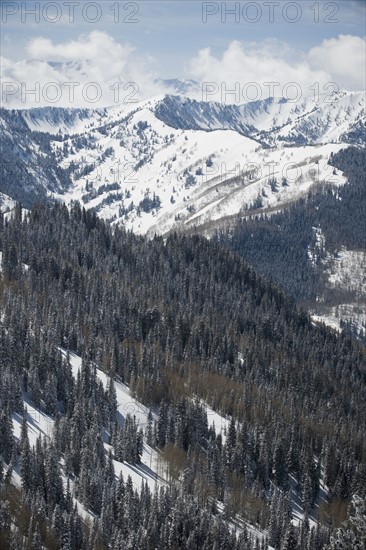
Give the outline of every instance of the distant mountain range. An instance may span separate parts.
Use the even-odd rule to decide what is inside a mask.
[[[97,109],[41,108],[18,110],[0,110],[0,131],[2,146],[1,203],[3,211],[12,207],[13,201],[20,201],[27,209],[40,200],[61,201],[69,204],[76,200],[112,224],[121,224],[137,233],[166,235],[173,230],[188,232],[197,231],[210,236],[217,230],[234,223],[238,217],[276,213],[305,196],[320,183],[330,183],[337,187],[345,185],[348,176],[331,164],[330,156],[352,145],[361,148],[365,141],[365,98],[362,92],[340,92],[330,99],[322,96],[318,101],[308,97],[295,104],[282,98],[272,98],[240,105],[198,101],[182,94],[160,95],[142,102]],[[177,91],[193,87],[197,83],[172,80],[166,83]],[[346,249],[345,254],[352,255],[352,249]]]
[[[138,232],[165,233],[178,225],[188,227],[219,223],[221,219],[259,206],[263,209],[278,207],[305,194],[315,181],[331,179],[332,171],[328,164],[328,156],[349,144],[361,145],[365,138],[365,99],[363,93],[341,92],[332,98],[304,99],[296,104],[281,98],[272,98],[240,105],[230,105],[214,102],[202,102],[179,95],[161,95],[145,101],[100,109],[40,108],[25,110],[0,110],[0,127],[3,157],[2,184],[0,191],[12,199],[21,200],[28,206],[43,196],[68,202],[77,199],[112,222],[120,222]],[[174,89],[196,85],[193,81],[165,80]],[[276,179],[280,185],[284,177],[288,184],[273,191],[269,180]],[[338,176],[338,185],[346,181]]]

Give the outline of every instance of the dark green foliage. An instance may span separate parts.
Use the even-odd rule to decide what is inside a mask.
[[[360,344],[313,325],[305,313],[297,310],[294,302],[248,267],[238,256],[202,238],[178,236],[148,240],[109,226],[75,203],[70,211],[62,205],[36,206],[23,222],[19,216],[0,225],[0,250],[13,243],[16,268],[0,276],[1,331],[0,350],[1,363],[0,394],[2,413],[0,427],[7,443],[0,442],[6,469],[20,458],[26,503],[42,517],[24,522],[38,538],[45,539],[44,522],[64,541],[65,548],[164,548],[225,548],[245,550],[256,547],[254,540],[234,537],[217,508],[217,499],[224,504],[224,518],[242,514],[263,528],[267,526],[277,547],[292,540],[288,490],[296,482],[305,507],[311,514],[317,501],[321,474],[329,486],[330,496],[345,502],[355,490],[363,496],[365,473],[365,352]],[[96,366],[112,377],[127,383],[140,400],[160,414],[155,426],[149,421],[148,438],[169,459],[172,487],[152,496],[145,486],[138,495],[131,482],[114,479],[112,457],[139,466],[144,437],[133,416],[127,416],[124,426],[119,420],[113,380],[104,388],[97,375]],[[51,441],[39,440],[33,450],[28,448],[25,428],[20,449],[13,449],[9,415],[23,415],[22,395],[58,420]],[[211,428],[202,399],[231,418],[226,440]],[[97,517],[90,529],[81,525],[70,501],[70,491]],[[83,358],[79,375],[74,379],[68,359],[62,356],[59,347],[78,353]],[[326,529],[319,527],[319,549],[328,541]],[[61,473],[72,482],[72,490],[61,483]],[[112,444],[111,454],[106,452],[102,440]],[[315,535],[304,534],[304,545]]]
[[[35,202],[47,199],[47,190],[61,194],[71,184],[70,175],[72,167],[62,168],[58,165],[55,153],[52,148],[50,142],[59,138],[48,133],[34,132],[29,129],[24,119],[21,111],[16,111],[0,108],[0,117],[5,128],[1,132],[1,148],[2,160],[0,170],[0,191],[15,200],[21,202],[27,208],[31,207]]]
[[[325,305],[333,305],[344,302],[344,292],[330,290],[326,284],[323,261],[327,254],[335,254],[342,246],[350,250],[366,250],[365,214],[366,210],[366,182],[365,178],[366,150],[350,147],[330,156],[329,163],[348,177],[348,183],[340,188],[327,184],[320,184],[311,191],[306,199],[302,199],[282,212],[268,217],[264,215],[239,220],[232,229],[219,232],[216,236],[215,240],[237,252],[257,270],[279,285],[299,303],[314,308],[318,307],[317,298],[322,297]],[[316,229],[322,230],[326,245],[318,246],[315,259],[310,257],[309,250],[313,250],[316,245]],[[358,301],[354,293],[349,293],[348,298]],[[348,331],[352,331],[352,326],[347,327]],[[255,203],[252,208],[261,206]],[[272,188],[277,182],[271,182]],[[287,185],[283,180],[282,185]]]

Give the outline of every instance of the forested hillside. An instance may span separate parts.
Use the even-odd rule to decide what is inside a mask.
[[[70,175],[70,167],[63,169],[58,165],[50,144],[52,138],[57,141],[62,138],[58,136],[52,136],[48,133],[30,130],[20,111],[9,111],[0,107],[0,128],[2,161],[0,168],[0,188],[1,192],[16,201],[21,201],[24,206],[28,208],[38,201],[45,200],[52,200],[49,192],[62,193],[71,184]]]
[[[338,92],[330,103],[324,97],[307,97],[296,103],[272,97],[238,105],[229,105],[212,101],[197,101],[181,96],[160,95],[135,103],[126,103],[103,109],[79,109],[52,107],[12,110],[0,109],[0,137],[2,144],[0,191],[9,199],[21,202],[28,209],[38,201],[61,201],[69,205],[76,200],[111,223],[122,225],[138,234],[165,235],[172,231],[198,231],[212,234],[213,230],[242,211],[247,214],[259,209],[263,212],[277,210],[302,197],[319,181],[330,181],[334,167],[328,163],[329,156],[352,144],[360,146],[365,135],[364,93],[360,92]],[[342,186],[345,181],[340,172],[337,185]]]
[[[250,218],[239,218],[234,226],[217,234],[215,240],[237,252],[257,270],[277,283],[298,302],[310,309],[323,310],[344,303],[357,303],[360,307],[366,303],[366,295],[358,290],[365,280],[357,280],[356,273],[351,272],[348,287],[333,288],[328,282],[329,276],[334,260],[342,249],[360,254],[365,267],[366,238],[365,223],[366,201],[366,178],[365,174],[366,150],[350,147],[330,156],[329,162],[334,168],[334,181],[342,171],[349,181],[345,186],[339,187],[328,184],[320,184],[311,191],[306,199],[302,199],[278,214],[254,216]],[[350,323],[343,323],[344,327],[353,333],[357,333]],[[365,338],[366,332],[362,331],[360,336]]]
[[[0,219],[0,249],[3,255],[0,282],[0,376],[1,533],[2,547],[20,550],[28,548],[93,549],[251,549],[271,546],[277,550],[319,550],[327,548],[331,535],[345,518],[352,495],[366,498],[366,349],[351,339],[314,325],[306,313],[298,311],[294,301],[260,276],[237,255],[201,237],[169,236],[165,242],[160,236],[149,240],[110,226],[76,204],[70,210],[62,205],[37,206],[25,217],[18,205],[12,218]],[[153,492],[145,484],[139,492],[125,479],[115,477],[114,461],[138,464],[144,443],[155,447],[169,465],[169,481]],[[118,380],[128,385],[136,397],[156,414],[143,433],[132,417],[120,424],[113,381]],[[52,438],[39,438],[33,448],[30,444],[25,398],[56,420]],[[224,438],[208,425],[207,404],[229,419],[229,427]],[[235,522],[243,518],[269,536],[255,543],[244,527],[235,532]],[[75,379],[68,358],[60,350],[78,353],[83,358],[80,372]],[[97,379],[96,366],[110,377],[106,389]],[[22,421],[20,438],[14,436],[12,422]],[[14,471],[21,474],[21,487],[11,486]],[[295,503],[298,510],[297,522],[291,523]],[[80,506],[88,513],[89,520],[81,519]],[[350,537],[356,530],[352,521],[347,529]],[[103,441],[112,447],[107,454]]]

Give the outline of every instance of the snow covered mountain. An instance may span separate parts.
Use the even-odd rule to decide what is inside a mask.
[[[192,95],[197,96],[201,93],[201,87],[199,83],[195,80],[189,79],[155,79],[155,83],[161,87],[167,90],[167,93],[172,94]]]
[[[317,102],[314,98],[306,98],[295,103],[284,98],[268,98],[264,100],[250,102],[240,106],[215,103],[200,102],[193,100],[176,97],[166,97],[163,102],[159,103],[156,109],[157,116],[166,123],[177,128],[210,130],[219,129],[232,129],[249,136],[268,145],[275,145],[279,140],[291,145],[299,145],[318,144],[343,140],[359,143],[362,139],[364,130],[365,106],[364,93],[357,93],[341,92],[331,96],[321,96]],[[358,129],[360,133],[357,137],[353,131]]]
[[[239,213],[277,209],[303,195],[318,181],[330,181],[340,186],[347,180],[340,174],[335,175],[328,163],[329,155],[350,144],[362,144],[365,132],[365,99],[363,93],[342,92],[331,97],[321,97],[318,102],[309,97],[295,104],[282,98],[271,98],[242,105],[228,105],[212,102],[202,102],[179,95],[164,95],[140,102],[93,110],[46,108],[0,112],[0,124],[4,161],[1,193],[28,205],[42,197],[69,202],[79,200],[88,208],[94,208],[100,216],[114,223],[122,223],[137,233],[165,234],[175,227],[189,229],[197,227],[208,233],[222,221]],[[195,86],[192,82],[178,83],[183,86]],[[175,80],[170,86],[177,88]]]
[[[49,107],[42,107],[40,108],[33,108],[22,112],[23,117],[29,129],[33,131],[47,132],[51,134],[59,133],[64,134],[69,132],[76,133],[82,133],[90,123],[91,118],[100,123],[106,115],[106,109],[60,109]]]

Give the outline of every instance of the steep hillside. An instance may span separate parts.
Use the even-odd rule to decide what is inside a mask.
[[[243,105],[228,105],[220,103],[198,101],[175,96],[166,96],[157,106],[155,110],[156,116],[174,128],[214,130],[223,129],[233,129],[244,135],[257,140],[264,145],[274,145],[281,141],[293,146],[345,141],[350,143],[363,144],[365,136],[365,98],[363,92],[339,92],[331,95],[321,95],[317,99],[309,97],[301,99],[297,101],[271,97],[264,100],[250,102]]]
[[[256,543],[245,528],[244,519],[266,536],[270,545],[278,550],[288,535],[299,542],[301,548],[325,548],[331,531],[346,517],[349,500],[356,493],[364,499],[366,462],[364,410],[366,386],[365,350],[362,346],[313,323],[305,313],[234,254],[201,237],[169,236],[166,241],[159,237],[149,240],[110,226],[75,203],[70,210],[60,205],[35,207],[25,216],[19,208],[0,224],[0,248],[3,256],[0,283],[1,430],[0,451],[6,484],[2,486],[2,505],[7,510],[2,536],[25,538],[34,546],[48,539],[59,545],[66,540],[72,549],[101,547],[192,549],[192,543],[209,550],[218,542],[234,550],[252,550]],[[31,444],[33,425],[24,404],[50,420],[54,428]],[[161,489],[152,492],[156,471],[151,468],[147,455],[167,463]],[[138,490],[130,480],[119,475],[132,471],[153,477]],[[225,433],[210,424],[210,410],[227,420]],[[145,413],[122,409],[130,395],[135,408],[138,400]],[[9,485],[13,472],[22,488],[16,498]],[[137,419],[148,422],[142,431]],[[94,521],[81,522],[80,514]],[[9,518],[18,518],[15,529]]]
[[[191,229],[198,228],[209,232],[224,219],[244,210],[279,208],[307,193],[314,183],[331,180],[334,172],[328,163],[330,154],[344,148],[347,143],[362,143],[364,128],[364,98],[362,93],[340,93],[331,98],[305,99],[296,103],[272,98],[239,106],[208,102],[199,102],[179,96],[160,96],[135,104],[126,104],[101,110],[59,109],[44,108],[19,111],[1,111],[4,166],[1,191],[13,199],[22,200],[27,207],[41,196],[69,202],[79,200],[110,222],[121,223],[138,233],[167,234],[172,228]],[[345,181],[339,172],[337,180],[339,186]]]
[[[312,311],[316,319],[328,322],[334,327],[345,330],[363,339],[366,335],[365,305],[366,301],[365,281],[366,263],[365,257],[366,249],[365,216],[366,208],[365,151],[352,147],[333,155],[330,160],[336,171],[341,171],[347,178],[347,184],[339,188],[331,185],[319,186],[310,194],[281,213],[266,216],[240,217],[223,231],[219,231],[216,237],[220,242],[239,253],[257,269],[282,287],[299,302]]]
[[[61,192],[70,186],[71,182],[68,171],[60,168],[54,155],[50,143],[51,135],[40,132],[32,132],[26,121],[27,117],[20,111],[10,111],[0,108],[0,124],[1,146],[1,183],[0,190],[8,199],[22,202],[25,206],[29,207],[37,201],[47,199],[52,201],[52,194]]]
[[[5,212],[18,200],[28,209],[39,200],[60,201],[70,205],[76,200],[113,225],[121,225],[139,234],[167,236],[170,232],[201,233],[210,237],[217,231],[234,225],[238,216],[247,220],[254,215],[274,215],[269,237],[264,221],[255,224],[255,235],[246,242],[243,251],[258,269],[281,284],[298,299],[309,305],[316,318],[329,318],[333,326],[346,325],[353,333],[363,331],[365,318],[357,303],[357,282],[334,254],[349,254],[356,250],[353,242],[347,244],[341,239],[337,251],[332,244],[334,235],[361,227],[365,216],[360,212],[356,223],[352,211],[359,206],[357,197],[352,198],[344,228],[336,225],[326,236],[326,250],[319,251],[324,211],[326,198],[321,199],[322,207],[317,215],[315,206],[305,229],[301,202],[289,223],[287,213],[280,213],[300,200],[306,200],[309,193],[319,195],[318,186],[332,185],[335,197],[331,201],[338,220],[346,208],[349,191],[341,190],[348,180],[342,164],[335,165],[333,160],[353,142],[359,148],[365,137],[364,93],[340,92],[330,97],[304,98],[296,103],[276,98],[239,105],[197,101],[180,96],[163,95],[140,102],[93,110],[45,108],[0,112],[0,131],[2,143],[1,208]],[[275,220],[289,225],[279,233]],[[194,85],[190,83],[171,82],[172,87]],[[356,261],[362,268],[363,260],[360,256]]]

